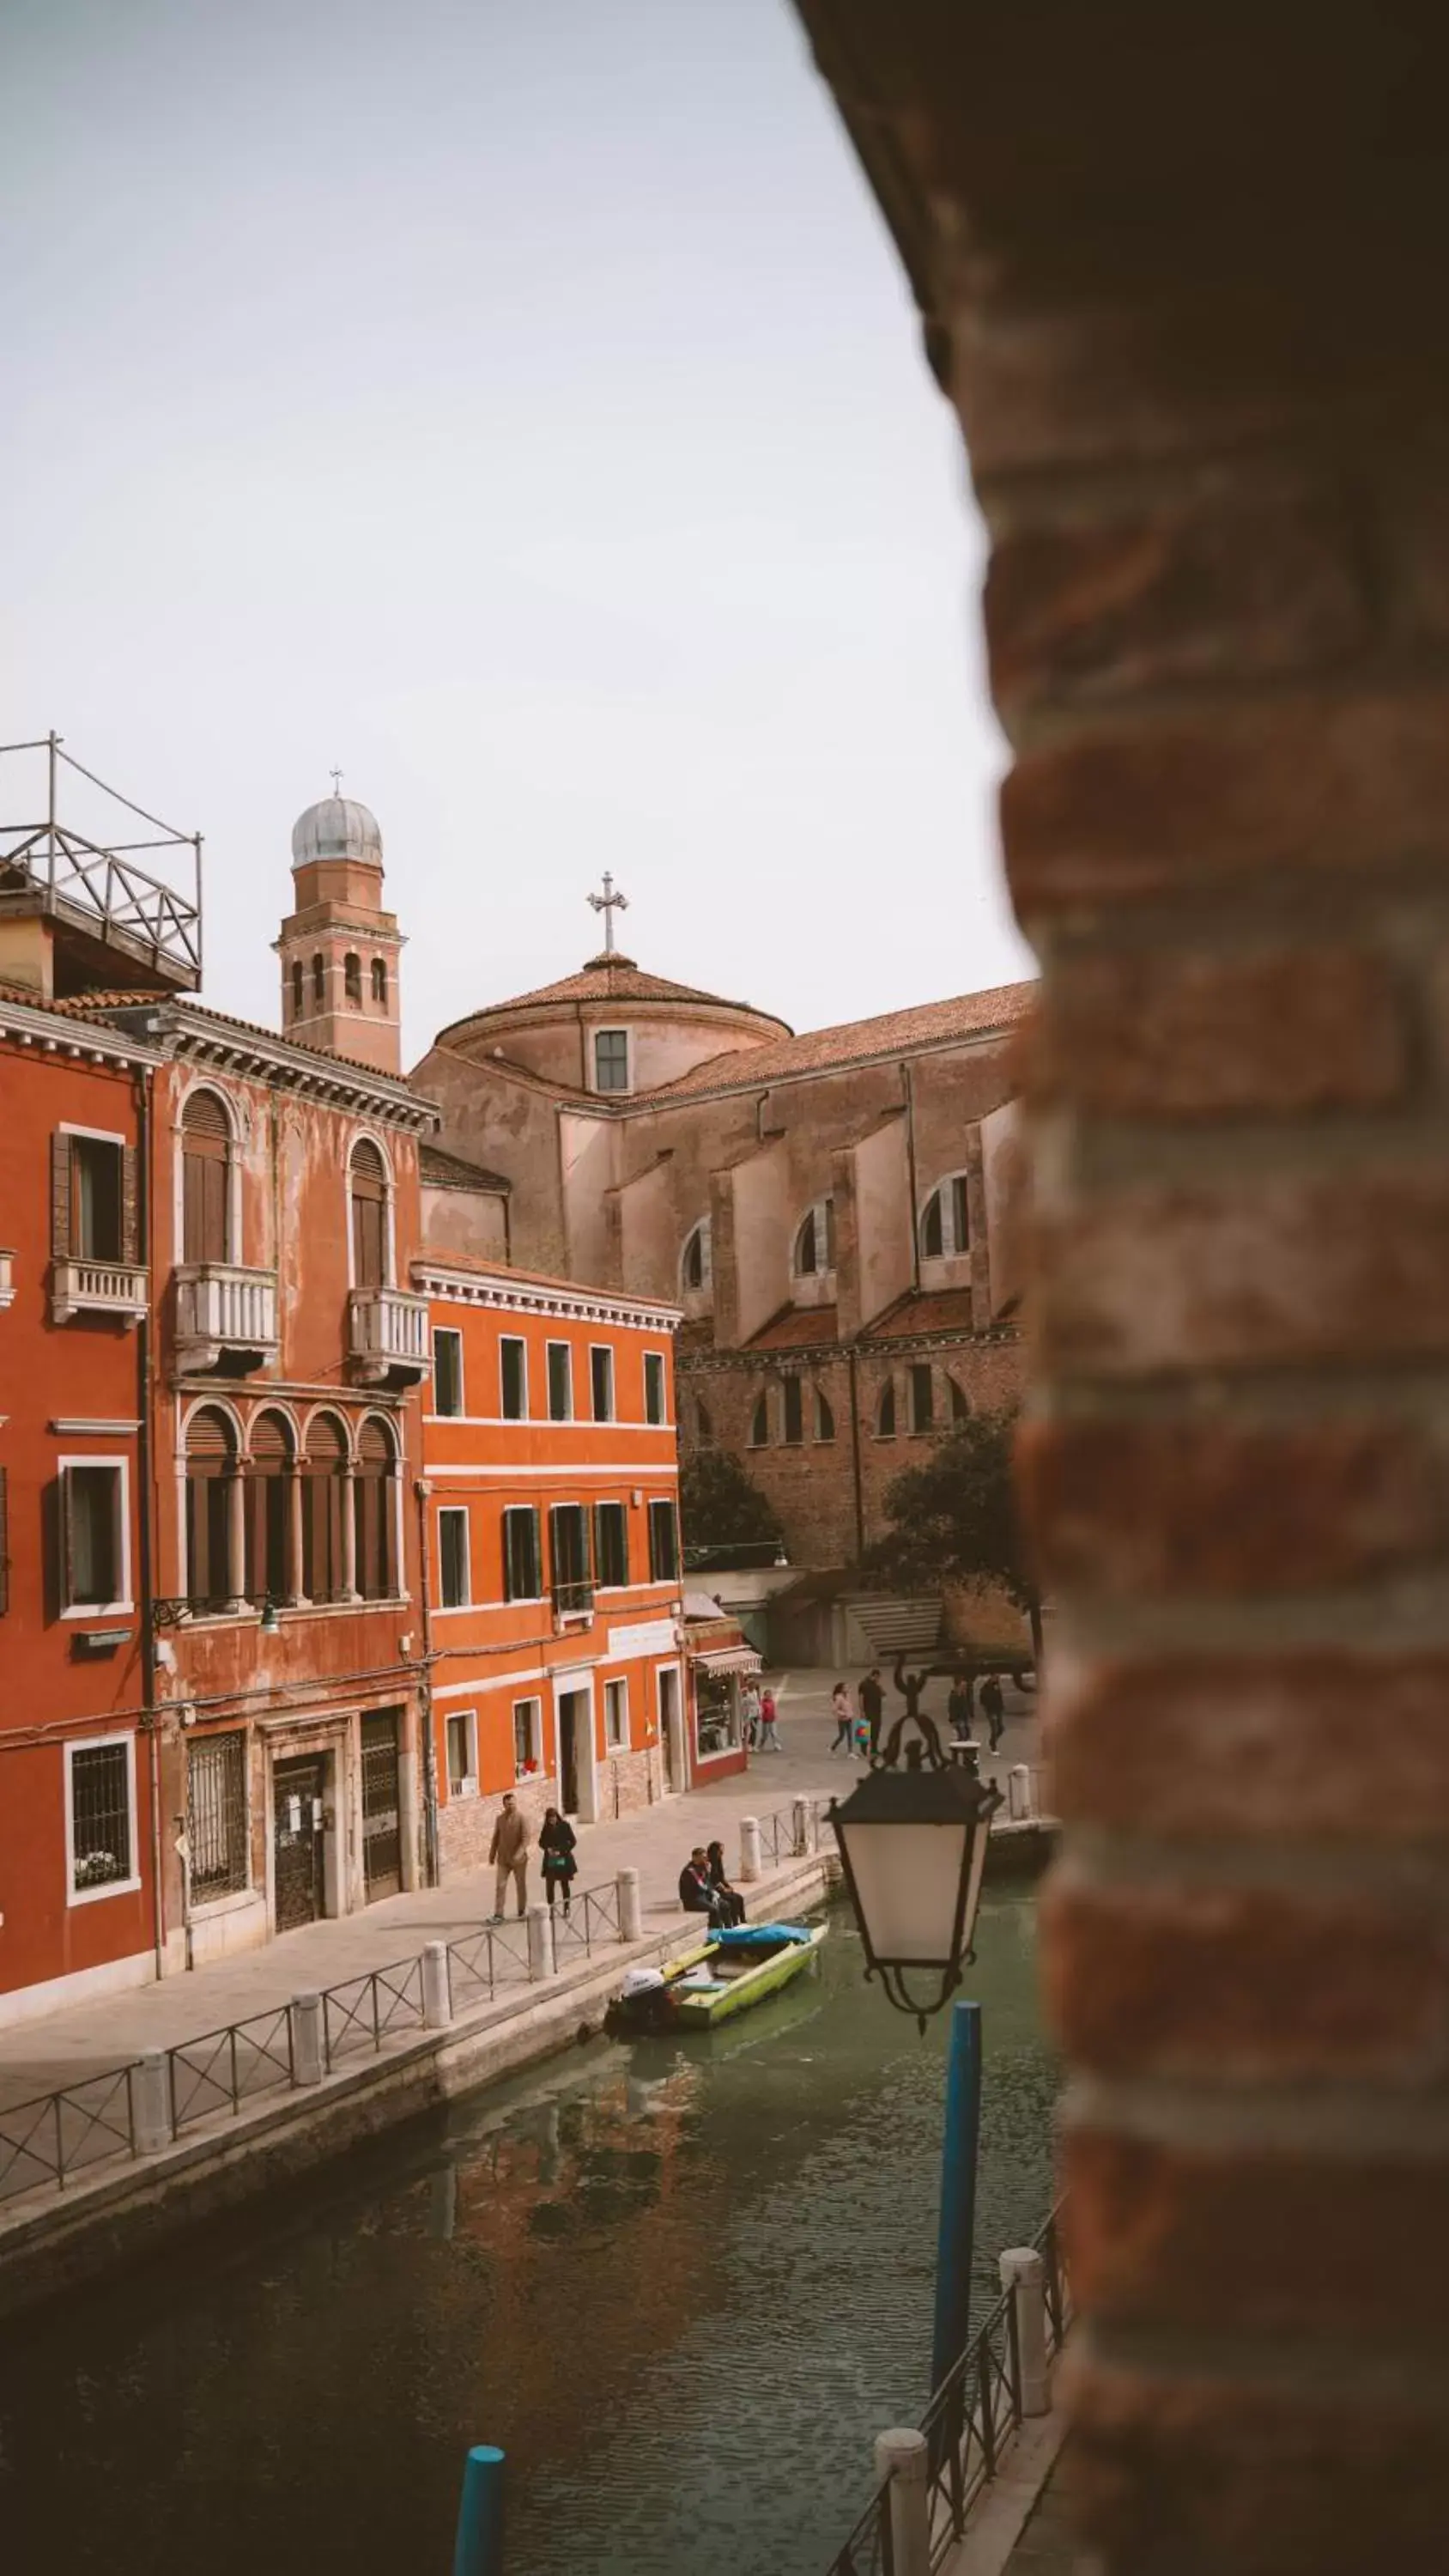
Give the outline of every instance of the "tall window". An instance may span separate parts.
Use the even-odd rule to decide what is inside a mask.
[[[757,1448],[769,1444],[769,1400],[767,1391],[762,1391],[757,1400],[752,1414],[750,1432],[750,1445]]]
[[[444,1507],[438,1512],[439,1605],[446,1610],[467,1606],[471,1599],[470,1580],[468,1514],[466,1507]]]
[[[678,1540],[675,1507],[671,1499],[657,1499],[648,1504],[648,1516],[651,1580],[659,1582],[676,1580],[678,1575]]]
[[[355,952],[348,952],[344,961],[344,989],[346,1002],[351,1006],[360,1007],[363,999],[361,960]]]
[[[628,1687],[625,1678],[606,1681],[604,1688],[604,1725],[606,1745],[611,1749],[627,1748],[629,1734],[628,1721]]]
[[[835,1423],[833,1410],[823,1390],[816,1388],[815,1393],[815,1439],[820,1442],[832,1441],[835,1436]]]
[[[896,1392],[893,1379],[887,1381],[881,1392],[878,1406],[876,1428],[878,1436],[886,1437],[894,1436],[897,1426]]]
[[[797,1276],[816,1276],[832,1270],[835,1265],[833,1198],[827,1197],[815,1203],[799,1227],[795,1241],[793,1267]]]
[[[380,957],[374,957],[371,963],[371,990],[373,1003],[385,1009],[388,999],[388,974],[386,962]]]
[[[182,1119],[182,1260],[189,1264],[224,1262],[228,1256],[228,1192],[231,1131],[225,1109],[215,1093],[205,1090],[190,1094]]]
[[[709,1218],[699,1221],[686,1239],[681,1259],[681,1278],[684,1289],[698,1291],[709,1285],[712,1274],[711,1227]]]
[[[466,1710],[449,1713],[445,1726],[447,1781],[450,1798],[476,1794],[478,1782],[477,1761],[477,1712]]]
[[[926,1203],[921,1220],[921,1251],[926,1258],[936,1258],[967,1254],[970,1247],[969,1219],[966,1174],[957,1174],[942,1182]]]
[[[353,1285],[361,1289],[386,1285],[388,1270],[386,1167],[378,1147],[366,1137],[353,1146],[349,1182],[353,1259]]]
[[[550,1509],[550,1539],[554,1608],[562,1614],[587,1612],[592,1604],[592,1585],[590,1575],[588,1521],[584,1508],[577,1504],[559,1504]]]
[[[70,1893],[73,1902],[113,1892],[137,1882],[133,1765],[135,1739],[127,1737],[66,1746]]]
[[[129,1579],[125,1543],[125,1469],[121,1462],[68,1465],[61,1474],[63,1585],[65,1607],[80,1609],[107,1607],[123,1600]]]
[[[325,967],[323,957],[320,952],[313,955],[311,966],[313,1001],[315,1006],[320,1008],[325,1000]]]
[[[550,1342],[547,1346],[548,1409],[552,1421],[566,1421],[573,1418],[571,1348],[567,1343]]]
[[[287,1600],[294,1588],[289,1578],[290,1540],[289,1477],[293,1468],[293,1444],[286,1418],[271,1409],[256,1416],[251,1428],[246,1486],[244,1594],[248,1601],[258,1604]]]
[[[537,1509],[531,1505],[505,1508],[503,1520],[504,1596],[506,1601],[534,1601],[542,1595],[542,1579],[539,1518]]]
[[[798,1445],[803,1439],[803,1386],[798,1376],[786,1375],[782,1382],[783,1416],[783,1437],[786,1445]]]
[[[542,1722],[541,1701],[536,1696],[516,1701],[513,1706],[515,1778],[521,1779],[538,1771],[542,1760]]]
[[[500,1346],[501,1411],[505,1420],[520,1420],[526,1418],[527,1404],[526,1345],[520,1337],[502,1336]]]
[[[248,1816],[244,1730],[233,1729],[221,1734],[192,1738],[187,1745],[187,1839],[190,1894],[194,1902],[204,1903],[244,1890],[249,1882]]]
[[[649,1424],[663,1424],[666,1418],[666,1380],[664,1356],[657,1352],[645,1352],[643,1364],[645,1419]]]
[[[611,1348],[604,1346],[592,1346],[590,1354],[591,1393],[593,1419],[597,1421],[612,1421],[615,1411],[614,1384],[614,1355]]]
[[[354,1485],[356,1581],[363,1600],[383,1600],[397,1593],[396,1528],[397,1452],[391,1428],[380,1418],[372,1415],[362,1424]]]
[[[453,1328],[438,1327],[433,1335],[434,1410],[439,1416],[460,1417],[464,1410],[463,1379],[463,1343],[461,1331]]]
[[[343,1519],[347,1446],[341,1424],[329,1414],[315,1416],[307,1430],[303,1468],[303,1594],[313,1603],[328,1603],[342,1598],[344,1587]]]
[[[72,1257],[101,1262],[135,1261],[134,1157],[120,1140],[60,1132],[53,1137],[52,1250],[58,1258]]]
[[[626,1506],[616,1500],[596,1504],[594,1512],[596,1579],[601,1588],[622,1588],[629,1583],[628,1516]]]
[[[217,1408],[206,1407],[193,1414],[187,1427],[185,1464],[187,1597],[198,1606],[221,1607],[240,1593],[241,1570],[233,1566],[231,1549],[232,1495],[239,1467],[234,1434],[229,1418]]]
[[[628,1059],[629,1043],[627,1030],[599,1030],[594,1035],[595,1089],[600,1092],[622,1093],[629,1088]]]
[[[969,1419],[970,1408],[963,1392],[956,1380],[948,1375],[946,1379],[950,1410],[950,1418],[954,1424],[960,1424]]]
[[[929,1363],[915,1363],[909,1369],[910,1424],[913,1432],[919,1433],[927,1431],[933,1427],[935,1416],[933,1373]]]
[[[695,1427],[696,1440],[701,1445],[709,1445],[713,1439],[713,1426],[712,1417],[706,1404],[702,1398],[696,1397],[694,1401]]]
[[[292,1015],[294,1019],[302,1016],[304,1004],[304,970],[301,959],[293,960],[291,968],[291,987]]]

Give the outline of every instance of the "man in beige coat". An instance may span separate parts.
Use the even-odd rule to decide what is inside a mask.
[[[495,1911],[492,1920],[503,1921],[509,1880],[516,1886],[518,1917],[524,1917],[527,1901],[527,1857],[531,1839],[528,1821],[517,1807],[514,1794],[506,1791],[490,1844],[489,1857],[496,1865]]]

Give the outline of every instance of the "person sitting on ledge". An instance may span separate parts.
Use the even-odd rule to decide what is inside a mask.
[[[719,1893],[711,1882],[706,1849],[696,1845],[679,1877],[679,1899],[684,1912],[707,1914],[712,1930],[725,1928],[728,1918],[722,1905]]]
[[[707,1847],[707,1865],[709,1881],[719,1903],[727,1929],[744,1922],[747,1913],[744,1901],[732,1886],[727,1877],[722,1843],[716,1839]]]

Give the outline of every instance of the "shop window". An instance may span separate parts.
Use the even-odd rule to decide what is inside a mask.
[[[290,1599],[295,1588],[291,1575],[291,1524],[289,1479],[295,1465],[291,1432],[284,1416],[268,1408],[253,1420],[245,1482],[245,1598],[256,1605]]]
[[[629,1581],[628,1514],[625,1504],[611,1501],[597,1504],[594,1511],[596,1579],[600,1588],[623,1588]]]
[[[128,1606],[129,1578],[124,1463],[107,1461],[66,1464],[60,1472],[64,1605],[67,1609],[86,1610]]]
[[[664,1355],[651,1351],[644,1354],[643,1369],[646,1422],[652,1425],[663,1425],[666,1420],[666,1376]]]
[[[833,1198],[827,1196],[814,1205],[803,1220],[797,1232],[794,1245],[793,1268],[796,1276],[811,1277],[831,1271],[835,1266],[835,1248]]]
[[[956,1174],[942,1182],[927,1201],[921,1217],[921,1251],[925,1258],[963,1256],[969,1252],[970,1240],[967,1175]]]
[[[531,1506],[505,1508],[503,1519],[504,1597],[507,1602],[538,1600],[543,1590],[538,1510]]]
[[[611,1029],[596,1031],[594,1040],[595,1089],[602,1093],[623,1093],[629,1089],[629,1038],[626,1030]]]
[[[604,1725],[606,1746],[612,1750],[626,1749],[629,1741],[627,1680],[621,1678],[606,1682],[604,1686]]]
[[[909,1368],[908,1376],[911,1431],[918,1434],[930,1431],[934,1425],[935,1415],[933,1372],[929,1363],[916,1363]]]
[[[135,1887],[139,1883],[134,1792],[134,1739],[129,1736],[66,1745],[66,1797],[70,1902],[82,1902]]]
[[[686,1240],[681,1259],[681,1281],[685,1291],[701,1291],[710,1284],[712,1275],[711,1221],[707,1218],[697,1223]]]
[[[365,1419],[360,1432],[354,1486],[356,1582],[363,1600],[385,1600],[397,1595],[396,1526],[397,1458],[394,1434],[386,1422],[375,1416]]]
[[[502,1336],[500,1343],[501,1416],[506,1420],[523,1420],[527,1415],[526,1345],[521,1338]]]
[[[303,1468],[303,1592],[308,1601],[322,1605],[344,1597],[344,1558],[343,1521],[348,1446],[341,1424],[335,1417],[324,1413],[313,1418],[307,1430]]]
[[[246,1889],[250,1881],[245,1731],[236,1728],[220,1734],[190,1739],[187,1748],[187,1832],[189,1887],[192,1903],[203,1904]]]
[[[798,1376],[786,1375],[782,1382],[782,1409],[783,1439],[786,1445],[799,1445],[803,1439],[803,1386]]]
[[[460,1329],[439,1327],[435,1329],[433,1336],[434,1411],[439,1416],[460,1417],[464,1410],[463,1379],[463,1339]]]
[[[672,1499],[656,1499],[648,1504],[648,1520],[651,1582],[672,1582],[678,1579],[679,1556],[676,1511]]]
[[[553,1421],[569,1421],[573,1414],[572,1383],[572,1353],[568,1343],[549,1342],[547,1346],[547,1374],[549,1419]]]
[[[194,1091],[186,1102],[182,1122],[182,1259],[186,1264],[223,1263],[229,1258],[228,1229],[231,1126],[222,1102],[213,1091]]]
[[[701,1759],[707,1759],[734,1749],[740,1742],[737,1684],[734,1675],[700,1665],[695,1667],[695,1720],[697,1752]]]
[[[374,1004],[385,1009],[388,1002],[388,972],[385,960],[376,956],[371,963],[371,991]]]
[[[445,1736],[447,1783],[450,1798],[476,1795],[478,1786],[477,1743],[477,1717],[473,1710],[452,1712],[446,1717]]]
[[[515,1778],[519,1780],[538,1774],[542,1761],[542,1711],[540,1698],[530,1697],[514,1702],[513,1707],[513,1726]]]
[[[815,1437],[818,1442],[829,1442],[835,1438],[835,1423],[833,1410],[824,1392],[817,1388],[815,1392]]]
[[[891,1437],[895,1435],[897,1426],[896,1390],[893,1380],[888,1380],[882,1390],[878,1403],[876,1425],[877,1437]]]
[[[201,1407],[187,1424],[185,1463],[186,1540],[186,1593],[194,1609],[220,1609],[241,1596],[242,1570],[232,1563],[232,1497],[238,1472],[238,1459],[233,1424],[217,1407]]]
[[[387,1284],[389,1272],[387,1170],[382,1154],[372,1139],[362,1138],[352,1149],[349,1172],[349,1187],[354,1288],[374,1288]]]
[[[769,1444],[769,1406],[768,1391],[762,1391],[757,1400],[751,1417],[750,1442],[751,1447],[763,1447]]]
[[[439,1594],[440,1608],[453,1609],[468,1606],[471,1599],[468,1515],[466,1507],[442,1507],[438,1514]]]
[[[591,1401],[593,1420],[601,1422],[613,1421],[615,1412],[614,1373],[614,1353],[608,1346],[592,1346],[590,1353]]]
[[[346,1004],[360,1009],[363,997],[361,959],[355,952],[348,952],[344,960],[344,989]]]

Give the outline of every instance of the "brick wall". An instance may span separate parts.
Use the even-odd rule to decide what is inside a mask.
[[[892,12],[799,0],[918,291],[932,363],[959,410],[993,546],[985,609],[994,693],[1016,756],[1002,799],[1010,887],[1045,969],[1034,1105],[1038,1269],[1027,1497],[1057,1622],[1047,1715],[1068,1849],[1045,1898],[1046,1983],[1074,2076],[1065,2141],[1072,2255],[1086,2318],[1073,2374],[1080,2507],[1109,2576],[1303,2575],[1437,2563],[1449,2523],[1449,2465],[1439,2433],[1449,2195],[1444,1886],[1449,1834],[1449,1587],[1445,1581],[1449,1376],[1449,1184],[1444,1146],[1449,978],[1449,360],[1440,328],[1449,206],[1437,120],[1449,53],[1442,13],[1427,6],[1152,10],[1136,0],[979,12],[908,0]]]

